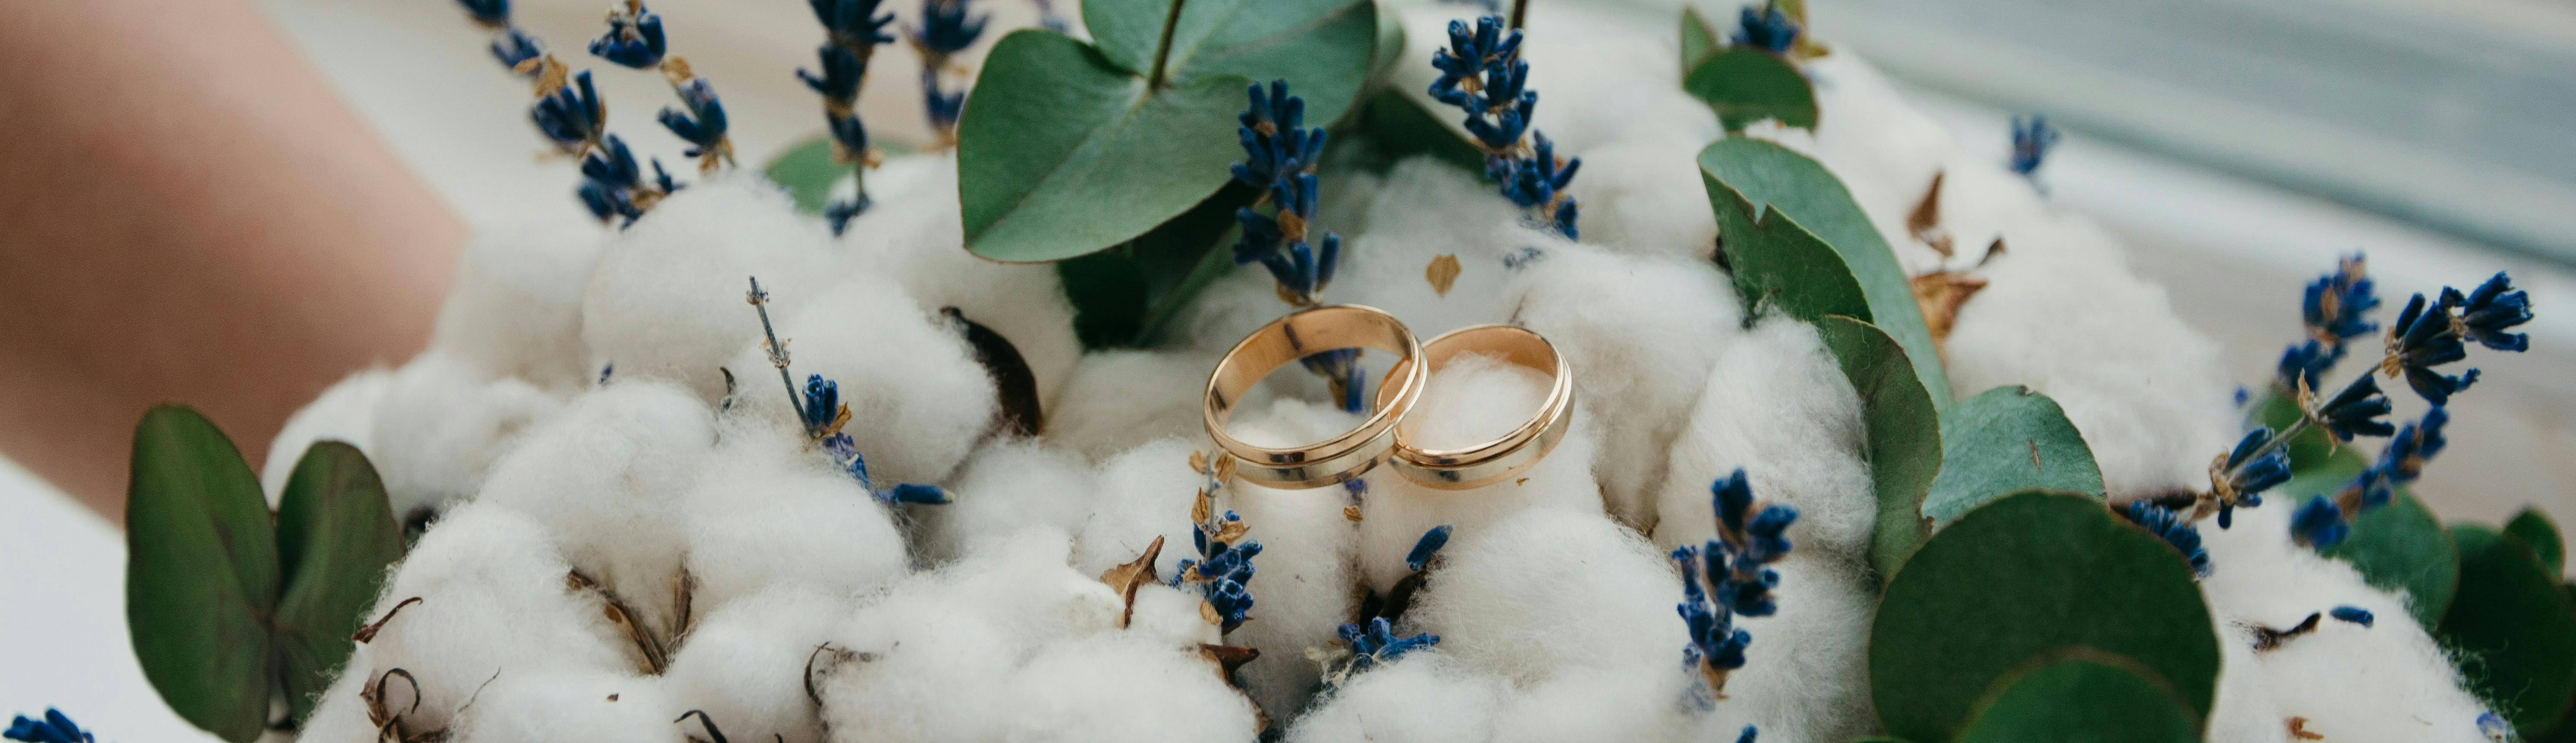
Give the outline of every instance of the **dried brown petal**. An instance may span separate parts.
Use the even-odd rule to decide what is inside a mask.
[[[1940,196],[1946,173],[1937,171],[1925,194],[1907,217],[1906,229],[1913,237],[1929,246],[1945,259],[1953,255],[1953,240],[1946,230],[1941,227],[1939,215]]]
[[[1432,259],[1426,267],[1426,279],[1437,295],[1444,297],[1451,288],[1462,271],[1461,263],[1454,254],[1443,254]]]
[[[1963,305],[1988,283],[1984,278],[1948,271],[1936,271],[1914,277],[1910,282],[1912,291],[1929,329],[1936,343],[1945,341],[1955,325],[1956,318]]]
[[[2304,717],[2293,716],[2285,720],[2288,733],[2292,738],[2300,740],[2323,740],[2325,736],[2305,729],[2308,719]]]
[[[1164,543],[1164,537],[1158,535],[1137,559],[1114,567],[1102,574],[1100,580],[1114,589],[1121,597],[1123,607],[1118,626],[1125,629],[1132,619],[1136,595],[1142,585],[1159,581],[1155,564]]]
[[[381,617],[363,626],[353,634],[352,639],[361,644],[371,642],[384,626],[406,607],[423,602],[423,598],[415,596],[404,599],[391,608]]]

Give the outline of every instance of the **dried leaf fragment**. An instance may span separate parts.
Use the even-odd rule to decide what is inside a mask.
[[[1156,571],[1155,563],[1164,544],[1164,537],[1158,535],[1137,559],[1114,567],[1102,574],[1100,580],[1111,587],[1120,595],[1123,607],[1118,626],[1125,629],[1132,619],[1137,592],[1142,585],[1159,581]]]
[[[1936,343],[1944,342],[1953,329],[1958,313],[1965,303],[1989,283],[1985,278],[1944,270],[1931,272],[1914,277],[1909,282],[1914,296]]]
[[[2325,736],[2305,729],[2307,718],[2294,716],[2286,719],[2285,723],[2289,734],[2293,738],[2299,740],[2323,740]]]
[[[1953,239],[1940,224],[1939,213],[1940,195],[1946,172],[1936,172],[1925,194],[1907,217],[1906,228],[1909,234],[1929,246],[1945,259],[1953,256]]]
[[[1455,254],[1443,254],[1432,259],[1426,267],[1426,279],[1437,295],[1444,297],[1463,270]]]

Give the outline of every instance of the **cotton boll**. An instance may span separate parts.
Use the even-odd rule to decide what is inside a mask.
[[[1201,397],[1210,372],[1219,358],[1216,354],[1182,350],[1161,351],[1117,350],[1088,353],[1081,358],[1049,413],[1045,441],[1099,460],[1157,439],[1194,436],[1201,430]]]
[[[418,686],[420,705],[407,719],[407,729],[425,731],[447,727],[450,718],[486,681],[566,672],[635,670],[639,661],[630,644],[604,617],[604,605],[596,594],[571,590],[565,579],[571,568],[552,546],[553,535],[535,521],[506,509],[476,502],[453,509],[425,534],[392,576],[369,620],[384,622],[362,655],[372,661],[372,679],[401,668]],[[398,678],[387,687],[409,710],[409,685]],[[421,601],[396,609],[396,605],[415,597]]]
[[[2269,685],[2256,654],[2237,632],[2222,624],[2215,628],[2221,640],[2222,664],[2217,682],[2216,697],[2208,719],[2206,740],[2212,743],[2289,743],[2285,721],[2287,717],[2271,697]]]
[[[1547,456],[1515,478],[1469,490],[1440,490],[1421,485],[1387,469],[1371,475],[1360,527],[1359,569],[1371,588],[1383,594],[1409,572],[1404,559],[1424,532],[1442,525],[1454,526],[1453,540],[1530,509],[1552,509],[1595,514],[1603,512],[1601,490],[1591,475],[1596,450],[1593,413],[1576,406],[1568,433]],[[1464,354],[1433,372],[1418,402],[1400,424],[1402,433],[1413,446],[1431,450],[1463,448],[1493,440],[1529,421],[1541,407],[1549,381],[1538,372],[1483,354]]]
[[[1074,311],[1052,264],[1000,263],[980,258],[964,249],[954,152],[902,159],[920,171],[908,188],[889,196],[870,189],[878,204],[852,221],[841,239],[846,263],[854,270],[886,275],[902,285],[923,311],[935,313],[949,306],[1007,339],[1035,374],[1042,400],[1051,408],[1083,349],[1073,330]]]
[[[815,679],[822,701],[821,715],[831,740],[847,743],[911,743],[1000,740],[1012,698],[1010,680],[1022,651],[1014,638],[991,623],[996,616],[950,602],[914,595],[898,595],[859,612],[844,628],[816,665]]]
[[[1109,635],[1053,645],[1037,654],[1013,678],[1018,689],[1004,740],[1116,743],[1251,743],[1259,738],[1259,725],[1253,705],[1220,678],[1216,663],[1191,648],[1176,647],[1144,637]]]
[[[1713,138],[1668,135],[1625,139],[1581,152],[1584,167],[1569,189],[1581,208],[1579,224],[1584,241],[1627,255],[1664,256],[1707,262],[1714,252],[1717,227],[1707,200],[1696,163],[1697,152]]]
[[[515,743],[533,741],[569,743],[685,743],[689,734],[704,734],[695,716],[682,723],[673,721],[685,712],[668,697],[662,679],[596,672],[534,674],[496,678],[484,697],[460,719],[455,739],[460,743]],[[726,721],[714,720],[721,730]]]
[[[1847,48],[1837,47],[1835,52],[1805,65],[1810,78],[1815,80],[1819,117],[1810,152],[1836,175],[1904,263],[1923,270],[1939,257],[1928,247],[1912,239],[1904,221],[1921,200],[1934,175],[1958,164],[1960,147],[1952,133],[1905,100],[1881,72]],[[1944,206],[1958,195],[1945,177]],[[1984,164],[1974,169],[2001,172],[1997,164]],[[1962,176],[1968,168],[1960,168],[1949,177]]]
[[[1027,439],[991,439],[966,462],[949,490],[952,503],[923,511],[923,552],[936,560],[953,560],[981,550],[983,544],[1008,537],[1027,525],[1047,525],[1066,532],[1080,527],[1089,516],[1095,489],[1093,468],[1077,454]]]
[[[1699,719],[1701,733],[1691,740],[1731,740],[1747,722],[1759,725],[1763,740],[1833,742],[1850,740],[1872,733],[1877,726],[1869,685],[1867,648],[1875,606],[1876,582],[1858,556],[1795,552],[1772,566],[1781,578],[1775,594],[1779,610],[1769,617],[1737,617],[1737,626],[1752,634],[1745,667],[1730,674],[1718,713]]]
[[[1525,268],[1505,291],[1518,295],[1518,322],[1547,338],[1573,369],[1578,404],[1602,419],[1618,421],[1602,429],[1601,454],[1592,465],[1613,513],[1630,525],[1651,526],[1655,521],[1655,504],[1673,445],[1687,424],[1719,354],[1740,334],[1741,310],[1727,279],[1703,258],[1630,257],[1577,246],[1558,249]]]
[[[2021,384],[2052,397],[2084,436],[2114,499],[2205,486],[2207,461],[2233,442],[2237,421],[2229,403],[2233,386],[2218,366],[2215,344],[2176,318],[2165,290],[2131,275],[2111,239],[2087,221],[2051,215],[2005,227],[2010,251],[1979,271],[1990,283],[1963,306],[1943,350],[1954,392],[1962,398],[2000,385]]]
[[[1068,535],[1052,526],[1030,526],[995,544],[998,549],[971,557],[942,571],[931,588],[939,598],[979,610],[994,618],[997,628],[1011,638],[1012,647],[1028,648],[1066,638],[1102,633],[1114,629],[1125,606],[1120,594],[1098,579],[1101,571],[1076,569],[1066,564],[1071,550]],[[1167,545],[1164,558],[1171,559],[1177,550]]]
[[[700,181],[660,202],[653,211],[609,239],[583,297],[581,335],[598,365],[615,364],[617,378],[650,378],[678,381],[709,402],[725,393],[721,367],[762,337],[757,313],[744,302],[750,278],[757,277],[770,296],[772,319],[792,315],[832,283],[830,238],[819,222],[796,213],[789,197],[759,175],[747,171]],[[765,363],[733,366],[737,376],[766,367]]]
[[[1475,533],[1462,530],[1453,537],[1405,617],[1405,632],[1427,632],[1441,636],[1440,651],[1471,668],[1528,686],[1573,668],[1594,668],[1626,673],[1645,673],[1679,666],[1688,640],[1684,625],[1674,609],[1683,596],[1680,581],[1661,550],[1596,512],[1540,508],[1522,511]]]
[[[464,361],[490,377],[516,377],[552,389],[575,389],[589,382],[595,372],[582,341],[583,298],[607,235],[598,223],[552,207],[545,217],[531,216],[479,226],[460,258],[455,283],[442,306],[430,348]]]
[[[474,494],[482,487],[487,473],[514,444],[517,435],[557,413],[565,403],[554,394],[515,378],[489,378],[472,365],[436,350],[423,353],[394,373],[382,392],[372,421],[370,459],[382,478],[395,515],[406,520],[421,517],[448,502]]]
[[[1598,669],[1574,669],[1507,699],[1494,725],[1495,743],[1649,743],[1668,739],[1689,708],[1687,683],[1697,683],[1694,677],[1677,666],[1662,670],[1617,672]],[[1732,739],[1705,735],[1691,740],[1720,741]],[[1765,740],[1774,733],[1764,729]]]
[[[920,309],[897,284],[881,276],[859,274],[819,294],[803,309],[783,317],[773,312],[778,337],[793,340],[791,372],[800,392],[810,374],[834,381],[852,419],[842,431],[853,438],[878,488],[901,483],[936,483],[944,481],[999,418],[994,384],[955,326]],[[748,386],[735,396],[735,411],[791,429],[801,427],[785,393]],[[767,376],[768,356],[757,344],[745,343],[728,365],[739,377],[749,370]]]
[[[1205,621],[1202,611],[1206,601],[1196,585],[1177,588],[1160,585],[1144,585],[1139,587],[1128,626],[1129,633],[1175,647],[1195,647],[1200,644],[1227,644],[1219,626]]]
[[[360,644],[355,647],[343,666],[342,671],[329,687],[321,693],[313,710],[299,725],[296,740],[312,743],[373,743],[378,740],[378,728],[370,719],[366,703],[361,696],[370,679],[373,662],[368,656],[368,645]],[[397,680],[395,689],[401,689]]]
[[[830,466],[826,455],[795,434],[759,427],[729,431],[681,502],[688,568],[698,581],[697,600],[700,607],[717,606],[772,586],[797,585],[837,595],[855,595],[903,576],[908,562],[904,540],[887,511],[855,478]]]
[[[692,486],[715,437],[711,415],[692,393],[672,384],[628,381],[577,397],[558,415],[527,433],[520,446],[497,462],[478,501],[525,513],[557,535],[564,555],[573,566],[632,603],[652,626],[667,628],[674,615],[672,584],[680,570],[684,536],[678,517],[681,497]]]
[[[1158,575],[1176,575],[1179,560],[1197,558],[1193,549],[1191,516],[1196,497],[1207,478],[1191,468],[1191,457],[1197,450],[1185,439],[1165,439],[1134,448],[1099,465],[1098,496],[1092,513],[1077,532],[1072,567],[1079,573],[1096,576],[1110,568],[1137,559],[1158,536],[1166,542],[1156,565]]]
[[[276,507],[294,467],[314,442],[326,440],[342,441],[371,454],[370,436],[378,403],[391,382],[392,374],[384,369],[370,369],[354,373],[326,389],[321,395],[289,417],[268,450],[261,473],[263,489],[272,509]]]
[[[1338,626],[1351,620],[1357,611],[1356,574],[1353,569],[1358,531],[1343,510],[1351,499],[1344,486],[1287,490],[1271,488],[1237,479],[1224,490],[1224,507],[1238,512],[1248,527],[1248,537],[1264,546],[1254,563],[1257,570],[1248,587],[1255,598],[1252,619],[1227,636],[1228,643],[1258,649],[1262,654],[1240,670],[1249,692],[1273,721],[1294,719],[1322,674],[1319,666],[1304,655],[1308,649],[1327,647],[1336,639]],[[1229,428],[1229,434],[1251,445],[1271,447],[1292,446],[1331,438],[1357,425],[1360,418],[1332,407],[1280,399],[1264,410],[1249,410]]]
[[[819,715],[805,691],[805,668],[816,647],[830,639],[847,619],[847,599],[801,586],[778,586],[721,606],[692,629],[665,676],[668,692],[678,707],[705,711],[732,740],[782,740],[792,743],[816,743],[824,738]]]
[[[1341,743],[1347,741],[1370,741],[1374,743],[1481,743],[1494,739],[1496,717],[1501,714],[1506,690],[1502,679],[1467,668],[1442,652],[1443,647],[1412,652],[1396,663],[1357,674],[1293,723],[1285,738],[1291,743]]]
[[[1687,427],[1672,445],[1669,475],[1658,502],[1657,542],[1665,546],[1700,543],[1715,535],[1710,485],[1740,467],[1746,471],[1756,498],[1796,507],[1801,514],[1787,534],[1797,548],[1854,557],[1864,554],[1875,522],[1877,502],[1865,451],[1865,431],[1859,399],[1812,326],[1789,317],[1764,319],[1725,349],[1717,360]]]

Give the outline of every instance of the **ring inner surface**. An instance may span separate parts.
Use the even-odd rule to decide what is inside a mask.
[[[1373,310],[1351,306],[1327,306],[1295,313],[1248,336],[1221,362],[1210,380],[1205,399],[1211,434],[1220,446],[1251,464],[1293,465],[1333,458],[1391,428],[1396,407],[1388,404],[1418,390],[1420,375],[1404,373],[1403,366],[1412,359],[1416,346],[1411,334],[1389,316]],[[1232,411],[1250,389],[1275,370],[1312,354],[1347,348],[1375,349],[1399,355],[1398,366],[1383,377],[1371,416],[1356,427],[1332,439],[1293,449],[1261,447],[1240,442],[1224,431]]]
[[[1505,325],[1488,325],[1459,329],[1427,342],[1422,355],[1428,367],[1436,370],[1464,353],[1497,356],[1511,364],[1537,371],[1548,378],[1549,391],[1531,418],[1513,430],[1491,440],[1464,447],[1436,450],[1397,445],[1406,457],[1425,465],[1446,466],[1473,464],[1475,460],[1500,456],[1512,447],[1536,437],[1557,415],[1570,398],[1570,384],[1560,357],[1543,338],[1522,328]],[[1403,371],[1404,362],[1399,362],[1390,377]],[[1385,401],[1385,390],[1379,391],[1381,406]]]

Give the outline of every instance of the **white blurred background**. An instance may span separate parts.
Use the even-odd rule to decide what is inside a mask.
[[[2182,317],[2223,344],[2233,376],[2259,386],[2296,329],[2299,287],[2349,251],[2367,250],[2391,314],[2406,296],[2511,270],[2539,309],[2527,355],[2477,354],[2487,377],[2455,402],[2451,446],[2417,489],[2445,519],[2497,522],[2529,504],[2576,524],[2576,325],[2576,147],[2576,6],[2550,0],[1809,0],[1820,38],[1880,63],[1972,149],[2005,158],[2008,113],[2045,112],[2069,134],[2042,172],[2059,204],[2094,215],[2128,243],[2136,270],[2167,286]],[[543,158],[526,121],[527,87],[499,70],[452,0],[259,0],[285,33],[417,172],[471,220],[549,204],[576,210],[572,163]],[[59,706],[112,741],[213,740],[172,716],[143,681],[126,641],[122,608],[123,534],[14,465],[0,465],[0,697],[0,716]],[[818,104],[791,72],[810,63],[820,33],[802,0],[658,0],[673,46],[722,92],[746,166],[822,130]],[[680,145],[650,121],[671,95],[657,76],[593,63],[615,128],[639,149],[681,166]],[[863,107],[879,139],[922,139],[912,55],[880,54]],[[607,0],[518,0],[517,20],[578,66]],[[999,28],[1026,25],[1036,16],[1030,0],[981,0]],[[1678,0],[1641,0],[1604,6],[1669,25]],[[1732,3],[1702,2],[1713,17],[1733,18]],[[2399,418],[2421,412],[2402,394]],[[908,23],[914,4],[889,2]]]

